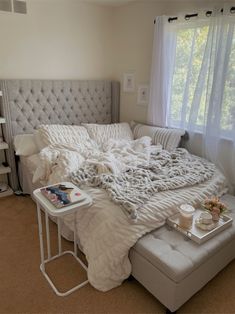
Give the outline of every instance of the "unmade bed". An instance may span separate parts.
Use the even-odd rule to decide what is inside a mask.
[[[147,233],[164,225],[166,218],[177,211],[177,206],[183,202],[189,202],[195,204],[200,203],[205,197],[214,193],[221,194],[225,191],[225,180],[221,173],[215,170],[213,175],[208,179],[193,186],[178,187],[176,194],[170,190],[160,192],[153,196],[150,202],[142,208],[137,221],[131,223],[127,214],[120,208],[119,204],[112,202],[106,190],[90,186],[85,187],[86,191],[92,195],[95,204],[86,213],[82,212],[77,214],[78,234],[81,248],[86,255],[89,265],[88,275],[91,284],[100,290],[106,291],[120,284],[133,271],[134,276],[138,279],[138,273],[142,274],[144,270],[131,269],[131,265],[128,254],[130,248],[134,246],[130,253],[132,264],[135,265],[136,252],[144,258],[141,246],[136,241],[142,237],[142,242],[149,237]],[[21,157],[18,167],[15,162],[13,139],[17,134],[31,133],[41,124],[54,124],[79,125],[83,123],[96,123],[107,124],[119,121],[119,86],[118,82],[96,81],[45,81],[23,80],[5,80],[0,82],[3,93],[3,102],[1,110],[6,118],[5,137],[10,145],[10,149],[7,158],[8,162],[13,170],[10,179],[11,184],[14,189],[18,189],[18,182],[17,167],[19,174],[20,182],[24,192],[31,193],[39,184],[32,185],[32,178],[35,173],[39,158],[38,154],[28,157]],[[64,219],[64,234],[68,239],[73,231],[73,218],[69,216]],[[143,143],[136,142],[138,147],[137,151]],[[163,299],[159,297],[164,304],[168,305]],[[143,144],[144,150],[149,145]]]
[[[140,282],[168,308],[175,311],[211,279],[232,260],[234,259],[235,231],[233,227],[228,233],[223,233],[207,243],[200,246],[190,241],[186,241],[182,235],[163,226],[140,238],[130,251],[129,256],[131,263],[131,270],[134,277]],[[93,191],[88,191],[93,195],[99,208],[107,209],[113,206],[112,202],[100,191]],[[73,234],[70,229],[74,221],[67,221],[62,226],[63,235],[69,240],[73,238]],[[235,198],[226,196],[224,200],[230,207],[231,209],[235,209]],[[168,192],[161,192],[155,202],[161,202],[164,197],[169,199],[172,195]],[[230,214],[235,220],[235,210]],[[31,172],[30,176],[32,181],[33,172]],[[193,196],[189,188],[189,195]],[[27,173],[26,169],[23,173]],[[127,268],[127,272],[131,271]]]

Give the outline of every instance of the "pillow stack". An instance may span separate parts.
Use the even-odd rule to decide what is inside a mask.
[[[122,140],[133,140],[133,135],[130,127],[128,123],[117,123],[113,124],[83,124],[82,126],[70,125],[61,125],[57,124],[47,125],[40,125],[36,131],[32,134],[23,134],[15,136],[14,143],[16,154],[22,156],[27,156],[38,153],[44,148],[50,145],[69,145],[83,147],[97,148],[97,144],[101,146],[105,143],[107,143],[109,139]]]

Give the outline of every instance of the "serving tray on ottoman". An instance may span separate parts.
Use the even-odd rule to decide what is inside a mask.
[[[193,222],[191,228],[187,229],[182,228],[180,225],[180,213],[178,213],[172,216],[167,219],[167,224],[171,227],[180,232],[190,239],[198,243],[199,244],[203,243],[222,231],[229,227],[233,223],[233,219],[230,217],[226,215],[221,215],[219,220],[214,229],[210,230],[203,230],[196,226],[196,220],[200,217],[201,213],[205,212],[206,211],[200,209],[196,209],[196,210],[193,217]]]
[[[130,252],[130,258],[132,266],[132,275],[168,309],[173,312],[179,308],[214,277],[235,258],[235,224],[231,224],[226,230],[215,235],[210,239],[200,245],[194,241],[190,241],[181,233],[168,226],[164,226],[140,238]],[[235,197],[230,195],[225,195],[222,199],[226,204],[230,210],[231,217],[235,220]]]

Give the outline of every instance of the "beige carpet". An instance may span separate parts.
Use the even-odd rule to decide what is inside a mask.
[[[14,196],[0,199],[0,247],[1,251],[0,260],[0,313],[123,313],[165,313],[165,308],[135,280],[123,282],[123,285],[106,293],[99,292],[89,285],[86,286],[67,297],[58,297],[53,292],[39,270],[39,264],[40,260],[39,251],[38,231],[35,205],[29,197],[19,197]],[[233,262],[182,307],[177,313],[235,313],[235,262]],[[61,260],[56,261],[47,268],[61,290],[71,287],[86,275],[68,255]],[[52,242],[56,243],[56,226],[51,222]],[[71,247],[71,243],[63,241],[64,248]],[[55,246],[52,251],[57,251]]]

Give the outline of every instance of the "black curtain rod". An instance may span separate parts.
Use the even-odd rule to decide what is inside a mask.
[[[197,17],[198,15],[198,13],[193,13],[195,14],[186,14],[184,18],[186,19],[184,20],[188,20],[193,17]],[[169,17],[168,20],[169,23],[173,21],[178,20],[178,17]],[[210,17],[211,16],[213,11],[206,11],[205,13],[206,17]],[[231,14],[235,13],[235,7],[231,7],[230,9],[230,13],[233,13]],[[222,13],[223,13],[224,9],[223,8],[219,11]],[[156,21],[154,18],[154,23],[155,25]]]

